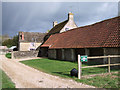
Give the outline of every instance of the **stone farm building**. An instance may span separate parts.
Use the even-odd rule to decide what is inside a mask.
[[[57,25],[57,21],[53,22],[53,27],[47,34],[44,38],[44,42],[52,35],[54,34],[61,33],[68,31],[72,29],[77,28],[77,26],[75,22],[74,21],[74,14],[70,12],[68,14],[68,19],[58,24]],[[48,50],[48,47],[43,47],[45,48],[41,48],[39,54],[39,56],[46,56],[44,57],[48,56],[48,52],[47,54]]]
[[[44,39],[45,42],[50,36],[51,35],[58,33],[60,33],[70,30],[74,28],[77,28],[77,26],[75,22],[74,21],[74,14],[70,12],[68,14],[68,19],[58,24],[57,25],[57,21],[53,22],[53,27],[49,32],[49,34],[48,32]]]
[[[42,44],[44,37],[46,34],[47,33],[30,32],[19,32],[19,41],[18,50],[21,51],[26,51],[35,50]]]
[[[77,56],[78,54],[82,55],[95,56],[112,55],[116,55],[120,54],[119,49],[120,51],[120,26],[120,17],[116,17],[114,18],[113,18],[96,23],[91,25],[80,27],[73,29],[70,30],[65,32],[55,34],[50,36],[41,46],[41,53],[43,53],[43,56],[48,54],[48,58],[54,59],[65,60],[73,61],[77,61]],[[54,31],[55,29],[53,28],[52,30]],[[116,59],[117,61],[119,60],[117,59]],[[42,50],[45,49],[47,50]],[[52,32],[51,30],[50,32]]]

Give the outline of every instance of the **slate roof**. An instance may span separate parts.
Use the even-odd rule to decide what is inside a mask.
[[[59,33],[62,28],[67,24],[68,20],[66,20],[56,25],[51,29],[47,35],[51,35],[57,33]]]
[[[117,17],[106,20],[96,23],[95,24],[86,26],[73,29],[69,31],[53,35],[49,37],[49,39],[40,47],[49,46],[49,49],[53,49],[68,48],[87,48],[104,47],[120,47],[120,16],[118,17]]]
[[[20,40],[18,41],[25,42],[43,42],[44,36],[45,38],[46,33],[33,32],[23,32],[24,34],[24,40]]]

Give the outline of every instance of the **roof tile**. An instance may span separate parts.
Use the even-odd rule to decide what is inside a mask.
[[[102,21],[103,22],[94,23],[96,24],[86,26],[73,29],[66,32],[61,33],[50,36],[48,40],[42,45],[43,47],[47,45],[49,46],[51,45],[50,49],[67,48],[83,48],[100,47],[120,47],[120,41],[119,43],[120,37],[119,39],[120,35],[120,29],[119,27],[120,17],[117,17],[110,19]]]

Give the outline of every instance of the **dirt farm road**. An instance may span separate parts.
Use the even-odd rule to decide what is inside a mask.
[[[8,59],[4,56],[6,55],[0,55],[0,56],[2,59],[0,61],[2,64],[2,69],[11,79],[15,84],[16,86],[16,88],[94,88],[93,86],[85,85],[81,83],[77,83],[77,82],[70,79],[64,79],[57,76],[55,76],[42,72],[30,67],[23,64],[16,60]]]

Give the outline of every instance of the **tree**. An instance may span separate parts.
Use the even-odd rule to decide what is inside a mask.
[[[14,36],[12,40],[13,42],[13,46],[18,46],[18,35],[17,35],[15,36]]]
[[[3,46],[7,46],[9,49],[12,45],[12,41],[13,43],[12,39],[7,39],[9,40],[6,40],[3,42],[2,43]]]
[[[12,46],[18,46],[18,35],[14,36],[12,39],[8,39],[3,42],[2,43],[3,46],[7,46],[9,48]]]
[[[11,39],[10,38],[8,34],[3,35],[1,36],[2,40],[3,43],[5,40]]]

